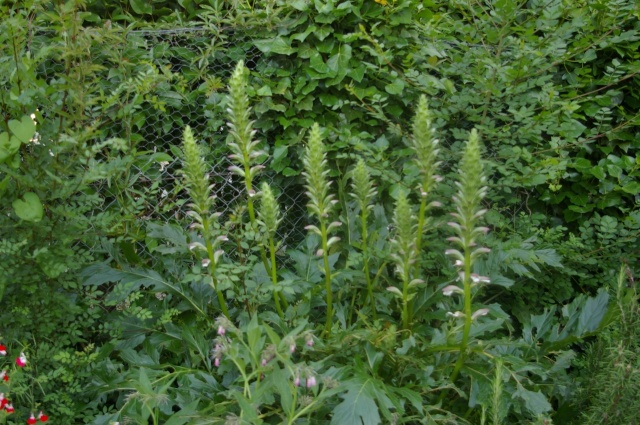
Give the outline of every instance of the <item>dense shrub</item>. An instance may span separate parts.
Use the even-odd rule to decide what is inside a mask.
[[[48,2],[35,0],[1,5],[0,199],[4,213],[0,218],[0,301],[0,334],[6,342],[29,349],[40,388],[31,399],[65,423],[81,422],[101,408],[103,424],[121,414],[182,420],[193,413],[258,421],[301,420],[304,412],[328,420],[401,421],[544,421],[555,403],[570,398],[572,389],[564,371],[573,356],[568,345],[596,331],[607,296],[598,290],[624,261],[637,262],[638,43],[638,5],[628,0],[566,4],[559,2],[486,2],[347,1],[177,2]],[[492,282],[473,303],[465,281],[460,306],[440,294],[457,276],[444,252],[451,247],[448,223],[461,156],[473,127],[482,141],[487,190],[481,201],[490,232],[482,240],[492,251],[474,259],[472,271]],[[193,195],[194,181],[178,183],[183,129],[189,124],[223,213],[219,218],[201,215],[213,205]],[[246,59],[246,99],[234,106],[223,91],[233,64]],[[479,328],[447,317],[445,312],[471,314],[490,309]],[[300,400],[295,378],[319,382],[325,379],[318,399],[313,384]],[[187,228],[186,211],[197,213],[210,238]],[[231,334],[210,346],[222,311]],[[225,126],[250,106],[253,114],[228,133]],[[292,343],[315,341],[314,350],[286,354]],[[138,27],[173,28],[189,20],[185,31],[135,32]],[[185,245],[201,242],[207,254],[194,261]],[[268,416],[252,419],[250,403],[268,406]],[[114,391],[96,399],[86,389],[91,378],[93,389]],[[306,222],[305,192],[311,193],[312,221]],[[254,128],[259,131],[254,145],[245,137]],[[521,337],[506,339],[503,324]],[[218,358],[222,380],[212,379]],[[418,100],[426,93],[430,108]],[[465,419],[455,416],[473,407]]]

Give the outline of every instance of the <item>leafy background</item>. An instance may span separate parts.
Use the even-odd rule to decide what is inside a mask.
[[[208,388],[213,405],[228,399],[202,368],[210,372],[211,361],[193,354],[209,352],[208,341],[195,335],[211,324],[193,312],[210,310],[204,303],[186,308],[179,291],[193,301],[208,294],[179,289],[162,300],[154,294],[170,292],[168,284],[190,280],[195,272],[182,264],[190,257],[181,247],[191,236],[184,231],[185,193],[178,183],[183,126],[190,125],[204,144],[225,221],[242,220],[241,183],[227,172],[226,82],[236,61],[243,59],[250,70],[248,91],[267,169],[261,178],[272,183],[285,210],[279,237],[292,252],[286,257],[292,271],[286,279],[297,295],[307,292],[321,279],[307,257],[316,245],[303,232],[306,217],[301,163],[308,131],[315,121],[325,128],[327,149],[347,242],[357,242],[356,209],[349,204],[347,172],[359,157],[364,159],[377,185],[379,205],[374,211],[381,271],[384,267],[385,243],[393,203],[400,191],[413,189],[419,176],[408,147],[411,119],[420,94],[427,94],[441,150],[443,182],[434,196],[443,201],[451,197],[461,149],[472,127],[481,131],[489,183],[487,223],[493,229],[485,242],[493,251],[476,266],[497,284],[486,289],[486,298],[520,320],[513,325],[525,335],[531,317],[565,303],[564,325],[582,314],[576,308],[616,278],[621,262],[636,270],[638,229],[639,53],[638,5],[626,0],[597,1],[567,5],[560,1],[496,2],[336,1],[73,1],[53,3],[35,0],[1,5],[2,24],[0,172],[1,215],[0,283],[2,338],[35,354],[37,386],[23,387],[25,404],[41,402],[67,423],[108,422],[126,400],[120,389],[136,385],[161,407],[162,395],[177,387],[183,412],[203,409],[188,386]],[[411,356],[433,354],[394,334],[393,325],[381,322],[341,337],[346,357],[363,340],[375,341],[359,364],[346,364],[344,358],[321,365],[328,377],[345,383],[340,392],[328,390],[322,417],[333,411],[333,423],[349,423],[359,416],[366,424],[389,420],[405,399],[415,417],[454,422],[449,413],[481,405],[489,387],[468,387],[468,397],[448,410],[424,411],[438,401],[407,383],[430,381],[408,367]],[[524,403],[509,412],[515,424],[525,413],[546,414],[552,407],[560,416],[573,395],[560,382],[553,391],[538,386],[548,377],[541,369],[534,386],[506,388]],[[238,230],[237,241],[243,267],[223,269],[228,285],[248,275],[251,303],[265,302],[269,294],[258,291],[259,276],[250,247],[255,237]],[[423,270],[436,285],[452,275],[443,257],[446,217],[436,215]],[[175,377],[180,386],[153,380],[159,365],[188,365],[192,371]],[[344,244],[332,267],[347,269],[359,260]],[[513,354],[511,368],[529,367],[527,353]],[[355,278],[343,273],[344,295],[356,287]],[[298,320],[319,306],[302,304],[295,309]],[[407,367],[406,376],[388,385],[398,365]],[[163,330],[166,346],[153,348],[161,337],[149,330]],[[320,362],[321,354],[307,354],[306,362]],[[144,402],[129,402],[142,416]],[[107,387],[115,396],[95,396]],[[281,370],[270,375],[275,389]],[[540,387],[553,405],[537,396]],[[358,321],[345,315],[344,325]],[[284,388],[272,390],[283,399]]]

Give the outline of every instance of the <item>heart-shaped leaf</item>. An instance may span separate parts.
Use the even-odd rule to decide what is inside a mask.
[[[26,221],[37,222],[41,220],[43,216],[43,206],[38,196],[35,193],[29,192],[24,195],[22,199],[17,199],[13,201],[12,205],[16,214],[21,219]]]
[[[23,116],[20,121],[16,120],[10,120],[8,123],[10,130],[21,143],[28,143],[32,139],[34,135],[36,130],[36,126],[32,119],[28,116]]]

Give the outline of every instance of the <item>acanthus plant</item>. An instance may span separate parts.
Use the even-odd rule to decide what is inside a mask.
[[[428,213],[432,208],[442,206],[439,202],[430,200],[436,184],[443,179],[435,173],[440,163],[437,159],[438,150],[437,146],[439,142],[434,136],[434,131],[426,97],[423,94],[420,98],[413,122],[410,146],[415,155],[414,162],[420,174],[420,179],[417,187],[420,200],[418,216],[413,213],[407,194],[402,190],[397,197],[393,220],[395,229],[395,235],[391,242],[393,249],[391,257],[395,264],[397,276],[401,279],[402,288],[392,287],[386,288],[400,299],[402,306],[402,319],[403,329],[410,330],[413,319],[413,300],[419,287],[425,282],[421,277],[420,258],[423,246],[423,235],[427,229],[430,221]]]
[[[269,251],[269,267],[268,271],[272,281],[273,286],[275,307],[280,317],[284,317],[281,304],[280,288],[278,286],[278,281],[276,257],[276,253],[279,247],[276,243],[276,234],[281,218],[280,208],[271,188],[268,183],[263,182],[261,186],[261,207],[259,211],[259,220],[256,220],[263,228],[266,239],[264,243]]]
[[[338,202],[330,192],[331,181],[329,181],[326,155],[320,127],[317,123],[314,123],[310,131],[303,161],[304,165],[304,170],[303,174],[306,179],[306,193],[309,199],[307,205],[310,215],[315,217],[318,222],[318,226],[311,224],[306,226],[305,229],[321,237],[321,247],[317,252],[317,256],[322,257],[325,283],[326,299],[327,308],[326,313],[325,335],[330,336],[334,314],[331,269],[329,259],[329,249],[341,239],[337,236],[330,236],[333,230],[341,226],[342,222],[336,221],[331,222],[330,218],[335,204]]]
[[[368,223],[369,215],[374,206],[373,201],[378,192],[373,185],[373,182],[364,160],[360,158],[351,173],[351,186],[353,190],[352,196],[356,201],[359,207],[360,211],[361,230],[360,241],[363,257],[363,270],[367,286],[367,297],[369,301],[373,319],[376,319],[376,306],[373,287],[374,283],[371,277],[369,266],[370,259],[369,244]]]
[[[192,229],[199,231],[204,244],[197,241],[191,242],[188,248],[192,251],[204,251],[204,257],[201,261],[203,268],[209,271],[211,285],[216,293],[220,308],[225,316],[229,317],[228,307],[222,290],[219,286],[216,271],[220,258],[224,252],[218,246],[229,238],[221,233],[218,221],[219,213],[213,212],[216,196],[212,192],[212,188],[201,148],[196,142],[190,127],[186,127],[184,132],[183,145],[183,169],[184,183],[192,201],[188,206],[192,209],[186,213],[195,221],[190,225]]]
[[[251,109],[246,91],[248,70],[244,65],[243,61],[239,61],[230,78],[228,87],[227,106],[229,137],[227,144],[232,152],[228,157],[238,165],[229,166],[229,171],[243,179],[246,193],[246,204],[249,217],[250,232],[255,234],[258,230],[258,223],[255,210],[254,199],[257,195],[254,185],[254,178],[265,168],[257,159],[268,156],[266,152],[258,148],[260,142],[253,139],[257,132],[253,128],[254,121],[250,119]],[[273,273],[275,269],[275,259],[273,254],[269,260],[266,253],[265,244],[260,244],[259,247],[261,259],[267,273],[272,276],[273,284],[276,285],[277,280]],[[277,312],[283,318],[282,304],[287,305],[287,301],[283,294],[274,288],[273,297]],[[267,239],[272,238],[275,232],[267,229]],[[244,237],[248,236],[245,232]]]
[[[481,202],[486,195],[487,190],[480,151],[479,133],[474,129],[471,133],[459,169],[459,180],[455,183],[458,189],[453,199],[456,211],[451,214],[455,219],[447,224],[453,229],[456,235],[447,239],[457,247],[448,250],[444,253],[453,258],[455,266],[458,270],[458,280],[462,285],[450,285],[443,288],[443,294],[448,296],[457,295],[462,297],[463,307],[462,311],[448,312],[449,316],[463,321],[463,327],[461,340],[459,348],[459,355],[450,378],[454,383],[467,355],[467,350],[472,322],[490,312],[488,308],[479,308],[474,311],[472,302],[474,294],[481,285],[489,283],[490,278],[472,273],[474,261],[481,255],[489,252],[490,250],[477,244],[478,237],[486,234],[490,230],[486,227],[477,225],[480,219],[488,211],[481,208]]]
[[[7,415],[14,415],[16,410],[10,396],[12,391],[10,379],[10,375],[14,374],[20,370],[27,369],[28,359],[25,352],[21,352],[16,357],[10,369],[7,365],[0,366],[0,412],[4,412],[5,419]],[[41,409],[36,417],[32,410],[26,423],[31,425],[39,422],[48,422],[49,418]],[[22,405],[27,404],[34,406],[37,404],[24,392],[17,395],[20,400]],[[3,344],[0,344],[0,357],[7,357],[8,353],[7,347]]]

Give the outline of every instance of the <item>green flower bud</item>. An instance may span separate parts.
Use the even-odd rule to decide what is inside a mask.
[[[309,139],[303,160],[305,170],[302,174],[306,177],[307,183],[306,188],[309,199],[308,208],[322,220],[327,218],[331,209],[333,196],[329,194],[330,183],[327,178],[328,171],[326,168],[327,163],[320,128],[315,122],[311,129]]]
[[[437,148],[438,140],[434,138],[434,130],[432,127],[431,115],[428,106],[426,96],[421,95],[413,123],[413,133],[411,141],[411,146],[417,156],[415,160],[422,177],[418,190],[425,196],[432,191],[438,179],[434,172],[441,163],[436,161],[438,150]]]
[[[456,206],[456,212],[454,215],[458,220],[462,228],[464,236],[468,242],[472,242],[473,236],[475,225],[478,220],[486,211],[481,209],[481,202],[487,191],[486,182],[486,178],[483,174],[483,168],[480,150],[480,144],[477,130],[473,128],[460,165],[459,178],[457,183],[458,191],[454,199],[454,203]]]
[[[416,219],[405,192],[401,191],[396,202],[393,220],[395,227],[395,236],[392,242],[396,249],[396,253],[393,255],[399,268],[402,268],[412,263],[415,257]]]
[[[280,208],[268,183],[263,182],[261,188],[261,207],[258,213],[261,221],[266,231],[270,237],[274,237],[276,233],[278,225],[280,221]]]
[[[364,160],[360,158],[352,172],[352,181],[351,185],[353,189],[352,197],[356,199],[365,217],[366,217],[369,210],[373,208],[372,202],[373,198],[377,193],[377,190],[373,187],[373,183],[369,172],[368,171]]]
[[[196,142],[191,129],[188,125],[184,130],[183,145],[183,167],[182,172],[184,179],[184,183],[193,202],[190,205],[196,213],[192,215],[202,220],[201,216],[206,216],[213,203],[214,197],[211,196],[211,186],[206,171],[207,169],[203,158],[203,154],[201,148]]]
[[[247,81],[247,71],[242,60],[237,65],[229,81],[227,114],[229,118],[228,126],[230,130],[231,140],[227,142],[232,153],[229,157],[244,168],[234,167],[229,168],[236,174],[246,178],[255,159],[261,153],[255,149],[260,142],[252,140],[255,133],[252,127],[254,123],[250,118],[251,109],[249,105],[249,100],[246,93]],[[255,173],[251,173],[249,180],[253,178]],[[260,168],[255,169],[256,173]],[[248,190],[252,189],[248,186]]]

